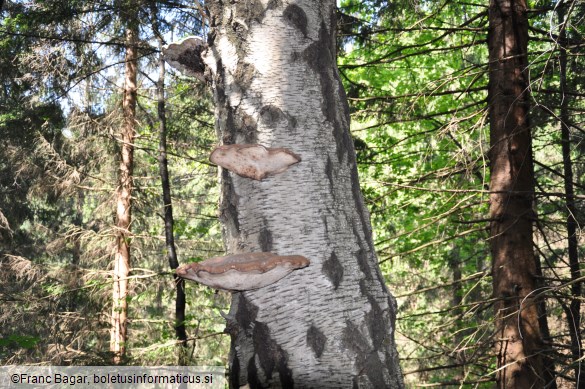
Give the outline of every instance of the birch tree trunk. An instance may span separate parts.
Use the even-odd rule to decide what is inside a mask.
[[[388,291],[378,267],[372,239],[369,218],[359,187],[353,142],[349,132],[349,110],[336,66],[334,0],[287,2],[278,0],[225,2],[214,0],[207,2],[210,14],[209,47],[203,58],[211,71],[216,105],[217,129],[221,144],[243,144],[258,143],[267,147],[286,147],[301,157],[302,161],[280,174],[258,181],[238,176],[226,170],[221,171],[222,189],[220,212],[226,247],[229,253],[268,251],[283,255],[302,255],[310,259],[311,265],[265,288],[234,294],[226,328],[232,338],[230,358],[230,386],[306,388],[399,388],[403,386],[394,339],[395,301]]]
[[[490,115],[490,201],[493,290],[495,299],[496,331],[494,342],[496,346],[498,371],[496,376],[499,388],[540,388],[544,387],[542,356],[542,342],[534,293],[536,284],[536,261],[533,250],[533,222],[536,216],[533,210],[534,192],[534,173],[532,155],[531,134],[528,117],[529,104],[527,47],[528,39],[528,26],[526,0],[491,0],[489,12],[489,50],[490,70],[489,93]]]
[[[133,147],[136,129],[137,68],[137,51],[138,25],[135,14],[129,8],[122,12],[127,21],[125,51],[125,76],[123,96],[123,121],[119,136],[120,147],[119,178],[117,190],[116,213],[116,241],[117,249],[114,260],[113,285],[113,300],[111,322],[110,350],[114,355],[114,363],[119,364],[123,359],[126,352],[127,326],[127,312],[128,278],[130,271],[131,212],[132,202],[134,151]]]

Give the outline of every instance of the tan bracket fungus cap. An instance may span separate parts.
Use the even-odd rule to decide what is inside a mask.
[[[308,259],[299,255],[281,256],[268,252],[258,252],[256,253],[247,253],[211,258],[201,262],[183,265],[176,270],[176,274],[180,277],[198,282],[216,289],[232,291],[242,291],[262,288],[278,281],[296,269],[304,268],[311,263]]]
[[[267,148],[258,144],[233,144],[219,146],[210,154],[210,161],[243,177],[251,178],[257,180],[261,180],[268,176],[284,172],[288,167],[301,161],[300,156],[285,148]]]

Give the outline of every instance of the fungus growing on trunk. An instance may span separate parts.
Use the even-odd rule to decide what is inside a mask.
[[[258,252],[256,253],[247,253],[211,258],[201,262],[183,265],[176,270],[176,274],[180,277],[198,282],[216,289],[239,291],[258,289],[274,283],[286,276],[294,270],[306,267],[311,262],[306,258],[299,255],[281,256],[268,252]]]
[[[210,161],[243,177],[251,178],[257,180],[261,180],[267,176],[276,174],[286,171],[288,167],[301,161],[301,157],[286,148],[267,148],[258,144],[231,144],[217,147],[210,155]]]
[[[205,66],[202,57],[202,52],[207,49],[207,45],[203,39],[195,36],[189,36],[177,42],[170,43],[170,44],[163,47],[163,55],[166,62],[186,76],[192,76],[204,82],[206,81],[204,74]]]

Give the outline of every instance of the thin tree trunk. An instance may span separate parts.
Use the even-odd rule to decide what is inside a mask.
[[[557,375],[555,369],[556,368],[555,357],[552,352],[552,339],[548,323],[546,299],[542,298],[537,300],[537,306],[539,325],[540,330],[542,335],[543,345],[542,359],[544,370],[542,374],[546,389],[557,389],[556,379]],[[535,254],[535,260],[537,283],[537,287],[543,290],[545,289],[542,268],[539,256]]]
[[[179,265],[174,238],[174,223],[167,155],[167,140],[166,113],[164,96],[165,62],[162,53],[163,42],[159,35],[159,48],[161,52],[159,56],[159,77],[157,85],[157,108],[159,123],[159,167],[163,197],[165,236],[168,264],[172,270],[176,269]],[[185,308],[186,300],[183,279],[174,275],[176,289],[175,312],[175,331],[178,340],[186,347],[187,335],[185,325]],[[180,364],[184,362],[181,353]],[[155,13],[153,17],[157,17]]]
[[[451,307],[454,307],[453,316],[458,318],[454,323],[456,326],[462,317],[463,311],[461,305],[463,302],[463,286],[461,282],[462,276],[460,250],[458,246],[453,246],[449,255],[449,267],[451,270],[453,275]],[[456,361],[462,365],[458,370],[461,377],[465,377],[465,362],[466,364],[464,353],[456,353]],[[464,332],[460,331],[458,327],[456,333],[454,336],[453,341],[458,349],[464,337]]]
[[[394,339],[395,301],[387,290],[375,256],[368,213],[360,191],[353,143],[349,131],[349,110],[336,66],[334,1],[294,3],[246,1],[228,3],[215,0],[206,3],[210,12],[209,48],[204,58],[212,73],[218,132],[223,144],[259,143],[267,147],[284,147],[299,155],[302,161],[283,172],[260,181],[244,178],[222,169],[222,189],[220,213],[227,250],[231,253],[268,251],[283,255],[303,255],[311,260],[310,266],[294,272],[276,283],[257,290],[234,293],[226,329],[232,339],[230,358],[230,387],[238,388],[242,386],[280,388],[399,388],[403,386]]]
[[[489,93],[490,119],[490,167],[491,171],[490,188],[490,215],[492,219],[490,240],[492,257],[493,291],[496,298],[495,311],[496,332],[494,341],[496,346],[498,371],[496,377],[499,388],[542,388],[545,383],[542,377],[543,367],[541,353],[542,345],[537,306],[534,296],[536,267],[533,249],[534,193],[534,176],[530,128],[528,117],[529,104],[528,95],[528,63],[527,59],[528,25],[525,0],[491,0],[489,12],[489,52],[490,70]]]
[[[560,43],[559,48],[560,94],[560,104],[561,138],[564,176],[565,200],[567,215],[566,223],[568,247],[568,255],[571,279],[573,281],[579,279],[581,275],[578,255],[577,222],[575,218],[577,213],[575,202],[573,179],[573,166],[571,156],[570,115],[568,111],[570,96],[566,95],[567,89],[567,52],[565,46],[567,44],[565,12],[565,6],[561,5],[557,8],[558,22],[561,29],[559,36]],[[581,282],[572,282],[571,289],[572,298],[567,315],[567,321],[571,342],[571,353],[574,361],[578,361],[581,357],[581,338],[580,331],[581,319],[580,314]],[[575,377],[579,383],[579,388],[585,388],[585,378],[580,378],[581,370],[580,363],[575,362]]]
[[[126,19],[128,24],[126,28],[125,78],[123,96],[123,124],[119,135],[120,147],[119,180],[117,191],[116,212],[116,236],[117,250],[114,261],[113,304],[111,322],[110,350],[114,355],[113,362],[117,364],[123,361],[126,353],[127,327],[127,314],[128,278],[131,267],[130,246],[132,234],[130,230],[131,222],[131,209],[132,205],[134,142],[136,130],[137,69],[137,46],[138,26],[135,15],[131,15]],[[125,11],[123,15],[127,16]]]

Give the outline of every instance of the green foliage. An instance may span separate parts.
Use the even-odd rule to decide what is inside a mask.
[[[113,241],[113,195],[116,187],[118,139],[117,130],[121,123],[119,85],[123,67],[117,3],[105,2],[99,5],[70,1],[22,3],[8,1],[4,8],[0,29],[1,82],[0,125],[0,258],[1,271],[8,276],[0,288],[0,295],[9,301],[0,315],[0,337],[10,343],[12,352],[18,342],[31,347],[0,356],[3,363],[109,364],[112,356],[108,354],[111,283],[109,276]],[[176,34],[190,33],[200,27],[200,20],[193,17],[190,4],[185,9],[179,4],[141,2],[140,12],[145,23],[141,28],[142,77],[139,104],[139,126],[135,155],[131,290],[127,300],[129,307],[129,357],[126,364],[177,364],[179,352],[174,335],[174,283],[166,261],[163,224],[160,216],[162,207],[158,160],[158,124],[156,100],[150,93],[159,55],[151,46],[153,12],[160,12],[159,30],[165,34],[173,29]],[[208,165],[205,157],[214,142],[211,107],[203,86],[183,79],[171,78],[167,82],[167,124],[169,128],[169,160],[176,225],[175,237],[181,263],[190,257],[209,257],[223,252],[215,209],[218,196],[215,169]],[[187,287],[189,348],[195,350],[181,363],[208,364],[225,364],[227,349],[220,310],[227,310],[228,296],[215,297],[208,289]]]
[[[34,347],[40,340],[39,338],[30,336],[15,335],[11,335],[5,338],[0,338],[0,347],[8,349],[16,347],[17,348],[21,348],[30,349]]]
[[[489,141],[487,107],[487,4],[447,2],[396,2],[387,5],[379,2],[343,0],[339,11],[339,66],[349,99],[362,188],[370,211],[381,267],[390,289],[397,295],[399,309],[397,337],[408,383],[457,383],[464,387],[490,386],[495,368],[490,348],[492,326],[489,300],[491,293],[488,223]],[[559,175],[563,164],[559,148],[558,93],[560,78],[558,70],[558,41],[549,39],[556,26],[546,3],[532,5],[541,11],[531,13],[530,74],[535,109],[531,111],[538,185],[539,250],[547,266],[558,266],[560,258],[566,254],[566,246],[548,251],[564,240],[560,223],[564,199],[550,194],[564,191]],[[571,105],[571,123],[582,123],[583,95],[566,99]],[[578,22],[568,33],[578,43],[584,35]],[[577,80],[584,72],[570,72],[570,91],[579,89]],[[578,56],[569,52],[569,61],[575,70],[579,68]],[[582,130],[574,131],[575,148],[579,147]],[[572,19],[583,9],[567,4],[566,9],[573,9]],[[583,153],[574,149],[573,157],[578,160]],[[548,317],[557,318],[554,307]]]

